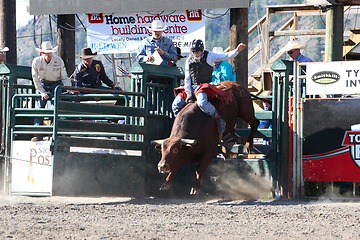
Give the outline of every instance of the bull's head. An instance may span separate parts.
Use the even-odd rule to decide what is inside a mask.
[[[160,172],[164,173],[168,173],[173,169],[177,169],[181,166],[184,155],[187,151],[191,150],[194,144],[196,144],[196,140],[192,139],[169,138],[162,140],[155,140],[150,143],[154,144],[156,150],[162,153],[162,158],[158,164],[158,168]]]

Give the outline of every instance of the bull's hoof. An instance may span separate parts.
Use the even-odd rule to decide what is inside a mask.
[[[200,189],[192,188],[191,187],[190,195],[196,195],[200,193]]]
[[[171,186],[170,184],[164,183],[163,183],[161,187],[160,186],[159,190],[169,190]]]

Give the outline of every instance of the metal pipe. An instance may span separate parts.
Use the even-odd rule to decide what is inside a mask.
[[[111,54],[111,60],[113,72],[113,77],[115,85],[116,86],[118,86],[119,88],[117,77],[117,70],[118,70],[115,63],[115,55],[113,54]]]
[[[299,81],[298,76],[298,71],[296,62],[294,62],[293,65],[293,117],[292,115],[293,123],[293,155],[292,159],[293,163],[293,177],[292,175],[293,183],[293,197],[297,199],[297,170],[296,172],[297,166],[297,156],[296,158],[297,152],[297,143],[296,139],[297,127],[297,110],[296,112],[297,106],[298,91],[298,86],[297,82]]]
[[[303,106],[304,98],[306,97],[306,93],[304,92],[305,93],[300,93],[299,106],[299,123],[298,121],[299,129],[299,152],[300,172],[300,195],[301,197],[305,196],[305,189],[303,175],[303,118],[304,110]],[[301,86],[300,84],[300,89],[302,89]],[[306,82],[306,78],[304,78],[305,80]],[[304,90],[305,92],[305,87]]]
[[[300,126],[301,116],[300,112],[301,92],[301,81],[303,80],[298,77],[301,75],[301,64],[297,64],[298,73],[297,90],[296,113],[297,111],[296,131],[296,138],[297,150],[296,154],[297,168],[297,190],[298,198],[301,198],[301,162],[302,160],[300,156],[301,154],[301,147],[300,149],[301,143],[300,137],[301,131]]]
[[[300,157],[299,155],[300,163],[300,179],[301,189],[300,187],[301,195],[304,196],[305,196],[305,189],[303,175],[303,112],[303,99],[301,99],[300,106],[300,120],[299,124],[300,132]]]

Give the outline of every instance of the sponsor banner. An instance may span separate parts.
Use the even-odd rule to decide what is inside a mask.
[[[342,147],[333,151],[328,152],[321,154],[308,155],[304,155],[303,160],[303,176],[305,181],[336,181],[355,182],[360,181],[360,132],[346,131],[342,143]]]
[[[171,38],[176,46],[181,48],[183,52],[189,52],[189,46],[193,39],[201,39],[205,42],[205,21],[201,10],[187,10],[185,11],[176,11],[156,13],[154,12],[146,12],[123,14],[118,14],[114,13],[110,14],[101,13],[97,14],[88,14],[87,23],[87,37],[88,47],[101,54],[122,53],[129,53],[136,52],[142,39],[151,36],[151,32],[148,28],[154,19],[158,19],[163,23],[163,27],[167,26],[163,33],[163,36]]]
[[[352,159],[350,152],[348,147],[346,148],[341,148],[331,154],[325,154],[321,156],[303,156],[303,175],[304,181],[323,181],[346,182],[356,182],[360,181],[360,169]]]
[[[306,95],[325,94],[360,94],[360,61],[347,61],[345,62],[330,62],[312,63],[308,63],[306,69]]]
[[[304,134],[303,149],[303,177],[305,181],[324,181],[347,182],[360,182],[360,113],[358,113],[360,102],[360,98],[348,98],[342,99],[328,98],[326,99],[307,99],[304,103],[303,136]]]
[[[41,141],[37,142],[25,141],[13,141],[12,161],[11,159],[12,167],[12,173],[11,190],[12,194],[51,196],[52,192],[52,165],[53,161],[50,149],[51,141]]]

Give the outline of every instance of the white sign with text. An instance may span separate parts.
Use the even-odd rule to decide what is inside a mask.
[[[340,61],[338,62],[321,62],[307,63],[306,72],[306,95],[327,94],[360,94],[360,61]]]
[[[173,40],[175,46],[180,47],[183,52],[189,52],[190,43],[195,39],[202,39],[205,43],[205,19],[202,14],[202,10],[187,10],[185,11],[176,11],[156,13],[152,12],[145,12],[125,14],[105,14],[101,13],[97,14],[88,14],[87,23],[87,37],[88,47],[101,54],[122,53],[129,53],[136,52],[142,39],[151,36],[151,31],[147,28],[150,27],[153,20],[161,20],[163,27],[167,26],[162,35]]]
[[[51,196],[52,192],[53,162],[50,150],[51,141],[41,141],[37,142],[25,141],[13,141],[13,147],[11,163],[12,163],[11,174],[11,188],[12,194],[40,196]]]

